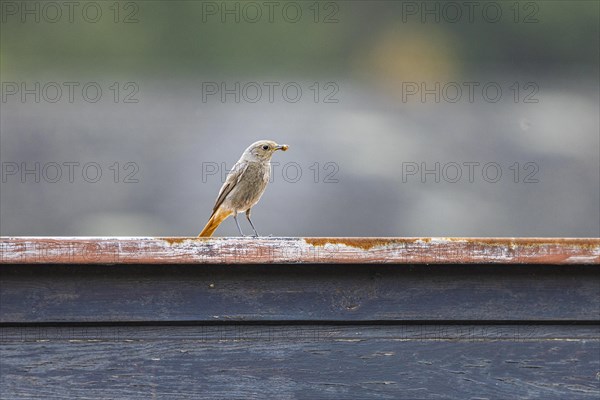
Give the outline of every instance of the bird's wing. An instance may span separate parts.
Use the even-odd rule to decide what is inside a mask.
[[[234,188],[238,183],[249,165],[246,163],[236,163],[233,168],[229,173],[227,177],[225,182],[221,188],[218,196],[214,205],[212,214],[214,214],[224,201],[227,196]]]

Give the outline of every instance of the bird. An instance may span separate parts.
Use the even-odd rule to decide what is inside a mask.
[[[257,204],[265,190],[270,179],[271,169],[270,160],[276,150],[287,151],[289,146],[285,144],[279,145],[271,140],[260,140],[251,144],[245,151],[229,173],[219,192],[209,220],[198,237],[210,237],[221,223],[232,214],[241,236],[244,236],[237,219],[237,214],[244,211],[256,237],[260,236],[250,218],[252,207]]]

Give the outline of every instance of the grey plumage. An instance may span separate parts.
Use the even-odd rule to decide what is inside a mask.
[[[250,210],[260,199],[265,190],[270,178],[271,167],[270,162],[273,153],[278,150],[287,151],[288,145],[280,145],[270,140],[262,140],[254,143],[247,148],[229,173],[220,191],[214,206],[210,219],[199,236],[204,237],[211,236],[221,222],[229,216],[233,215],[240,234],[244,236],[237,220],[237,214],[244,211],[252,227],[256,236],[259,236],[250,218]]]

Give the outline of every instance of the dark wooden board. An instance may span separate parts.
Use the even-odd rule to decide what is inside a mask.
[[[154,266],[43,266],[5,265],[0,270],[0,323],[153,321],[486,321],[598,321],[600,306],[600,274],[596,266],[424,266],[399,268],[389,265],[335,266],[326,265],[246,266],[212,266],[208,268],[176,265]]]
[[[20,399],[322,399],[598,399],[600,395],[600,245],[597,239],[495,239],[273,238],[257,239],[119,238],[1,238],[0,243],[0,353],[0,399]],[[365,265],[339,264],[354,258]]]
[[[2,398],[11,399],[177,399],[416,399],[571,399],[598,399],[600,395],[600,347],[599,326],[555,326],[315,326],[252,326],[57,327],[31,328],[25,336],[23,328],[2,328],[0,337]]]

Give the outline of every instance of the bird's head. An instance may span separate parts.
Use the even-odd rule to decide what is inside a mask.
[[[243,154],[243,158],[249,161],[269,161],[275,151],[279,150],[286,151],[289,147],[286,145],[278,145],[276,142],[268,140],[261,140],[254,143],[247,148]]]

